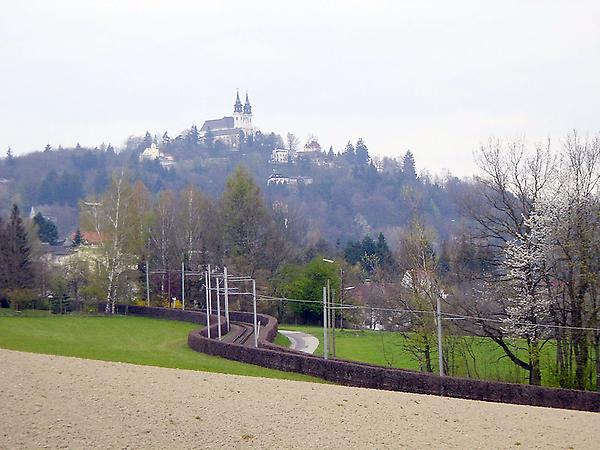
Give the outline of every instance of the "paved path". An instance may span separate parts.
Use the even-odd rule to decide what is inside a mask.
[[[289,338],[292,343],[291,348],[292,349],[296,350],[310,354],[313,354],[317,348],[319,344],[319,340],[315,337],[309,334],[297,331],[293,331],[283,330],[279,329],[279,332]]]

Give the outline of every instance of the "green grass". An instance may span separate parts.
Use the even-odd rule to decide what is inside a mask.
[[[274,344],[287,348],[291,347],[291,341],[284,335],[280,333],[279,332],[276,336],[275,340],[273,342]]]
[[[39,353],[78,357],[98,360],[126,362],[136,364],[253,376],[309,381],[320,381],[310,376],[274,370],[195,352],[187,346],[187,334],[199,325],[182,322],[127,316],[106,317],[102,316],[64,315],[60,316],[50,314],[46,311],[28,311],[17,313],[0,309],[0,348]]]
[[[453,364],[452,375],[489,380],[526,383],[528,374],[509,360],[501,349],[490,338],[470,337],[451,337],[455,350],[447,354]],[[405,348],[406,340],[400,333],[366,330],[346,330],[336,330],[336,356],[341,359],[356,361],[390,367],[419,370],[418,360]],[[557,386],[551,368],[551,363],[554,357],[555,348],[553,343],[549,342],[544,347],[541,355],[542,375],[542,384],[550,386]],[[323,355],[323,331],[322,327],[281,324],[280,328],[305,332],[319,338],[319,345],[315,354]],[[431,356],[434,372],[437,372],[437,344],[434,337]],[[516,353],[526,359],[526,349],[518,349]],[[465,351],[467,344],[471,349],[474,358]],[[514,344],[523,346],[523,341],[515,340]]]

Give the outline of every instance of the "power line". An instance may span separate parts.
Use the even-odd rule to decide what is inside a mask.
[[[437,312],[428,310],[417,310],[406,308],[389,308],[364,305],[343,305],[339,303],[332,303],[333,309],[353,309],[388,312],[429,315],[435,316]],[[565,325],[541,324],[534,324],[526,322],[512,322],[511,325],[522,326],[527,326],[537,328],[564,329],[571,330],[600,332],[600,328],[586,327],[577,327]],[[506,325],[508,323],[501,319],[473,316],[441,312],[442,318],[451,319],[471,320],[475,321],[495,323]],[[300,303],[323,304],[320,301],[310,300],[295,299],[283,297],[276,297],[264,295],[257,295],[258,299],[266,301],[283,301],[295,303]]]

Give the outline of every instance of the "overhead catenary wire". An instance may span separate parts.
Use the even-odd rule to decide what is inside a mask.
[[[365,305],[342,305],[338,303],[331,304],[334,309],[354,309],[375,311],[414,314],[418,314],[435,316],[437,312],[430,310],[418,310],[407,308],[390,308]],[[571,330],[600,332],[600,328],[588,327],[577,327],[565,325],[545,324],[534,324],[527,322],[512,322],[513,325],[520,326],[527,326],[537,328],[564,329]],[[506,321],[501,319],[457,314],[453,313],[441,312],[442,319],[456,319],[495,323],[506,325]],[[283,297],[276,297],[257,294],[257,299],[265,301],[283,301],[295,303],[309,303],[322,305],[322,301],[296,299]]]

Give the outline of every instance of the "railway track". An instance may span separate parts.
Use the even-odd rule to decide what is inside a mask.
[[[240,345],[246,345],[253,344],[253,338],[254,334],[253,325],[248,323],[240,322],[235,322],[231,322],[230,332],[225,338],[226,341]]]

